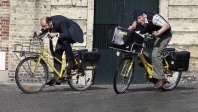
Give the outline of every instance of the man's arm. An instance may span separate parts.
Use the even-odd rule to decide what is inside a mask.
[[[60,32],[53,32],[49,34],[48,33],[48,37],[53,38],[53,37],[57,37],[60,39],[58,40],[63,40],[67,38],[70,38],[70,34],[68,28],[67,29],[67,24],[63,22],[61,23],[60,24],[59,28]]]
[[[135,21],[127,28],[130,30],[131,30],[135,29],[137,25],[136,21]]]
[[[60,40],[65,40],[63,39],[71,38],[70,35],[70,33],[67,27],[67,24],[64,22],[62,22],[59,27],[60,29],[60,31],[57,35]]]
[[[162,28],[157,31],[160,36],[162,34],[170,28],[170,25],[167,23],[166,23],[161,27]]]
[[[153,18],[153,20],[152,20],[154,24],[161,27],[158,31],[154,31],[153,34],[154,36],[158,36],[162,34],[170,28],[170,26],[168,22],[162,17],[160,15],[156,14]]]

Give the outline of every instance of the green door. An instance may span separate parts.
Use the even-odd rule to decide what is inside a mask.
[[[113,78],[114,73],[119,61],[122,57],[122,55],[118,57],[116,55],[116,51],[111,49],[109,49],[108,42],[108,31],[118,25],[123,27],[127,27],[132,21],[132,12],[136,9],[141,9],[147,11],[159,12],[159,1],[157,0],[95,0],[94,13],[94,31],[93,48],[98,48],[101,54],[101,59],[100,61],[98,70],[96,72],[95,84],[112,84]],[[139,83],[145,83],[146,81],[145,71],[137,65],[136,64],[135,71],[134,82]],[[152,48],[152,42],[148,44],[147,48],[148,47]]]

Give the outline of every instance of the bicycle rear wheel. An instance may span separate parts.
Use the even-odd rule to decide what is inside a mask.
[[[169,75],[165,75],[166,80],[167,78],[167,83],[164,85],[163,85],[161,89],[165,91],[169,91],[175,88],[178,84],[180,80],[182,72],[180,71],[171,71],[171,74]]]
[[[18,64],[18,65],[15,72],[15,79],[16,83],[20,90],[24,92],[25,93],[32,94],[40,92],[45,86],[46,83],[48,78],[48,69],[46,64],[41,61],[39,62],[41,63],[37,63],[37,59],[39,58],[33,57],[28,57],[24,59]],[[36,65],[37,64],[36,70],[33,73],[33,69]]]
[[[92,70],[85,70],[81,73],[76,73],[76,75],[74,74],[71,78],[68,83],[71,88],[78,91],[82,91],[87,89],[90,88],[93,83],[95,76],[95,69],[90,69]]]
[[[133,64],[133,60],[130,58],[125,58],[121,60],[119,64],[119,67],[118,67],[116,72],[114,76],[113,84],[114,90],[117,94],[121,94],[125,92],[128,88],[131,82],[132,77],[134,69]]]

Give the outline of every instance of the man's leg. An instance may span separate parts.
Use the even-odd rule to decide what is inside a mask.
[[[63,50],[55,50],[55,57],[61,61],[62,61],[62,58]],[[54,60],[54,66],[59,73],[61,69],[61,63],[59,62],[55,59]],[[58,77],[55,73],[54,78],[57,79],[58,79]]]
[[[67,69],[71,69],[76,66],[76,62],[75,62],[73,54],[71,45],[71,41],[70,40],[66,40],[62,42],[62,45],[66,53],[66,57],[69,62],[67,67],[65,68]]]
[[[153,71],[153,78],[159,79],[163,79],[164,78],[163,73],[163,68],[161,56],[160,50],[161,51],[159,48],[155,47],[154,48],[152,53],[152,57]]]
[[[55,57],[61,61],[62,61],[62,55],[64,51],[65,50],[61,49],[62,46],[58,43],[57,42],[56,48],[54,54]],[[54,73],[54,78],[50,80],[47,84],[48,85],[55,85],[53,84],[60,85],[61,83],[61,81],[55,72]],[[54,66],[57,71],[60,72],[61,68],[61,63],[59,62],[54,58],[53,61],[54,59]]]
[[[160,38],[156,38],[155,45],[152,53],[152,57],[153,71],[153,78],[159,79],[158,80],[159,83],[160,81],[160,83],[164,81],[164,77],[163,66],[162,60],[163,61],[161,57],[161,53],[163,49],[167,46],[171,38],[172,37],[158,37]],[[158,84],[157,84],[153,87],[157,88],[162,85],[158,83]]]

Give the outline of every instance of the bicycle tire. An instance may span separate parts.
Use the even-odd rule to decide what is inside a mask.
[[[164,85],[163,85],[161,89],[165,91],[170,91],[177,87],[178,84],[181,78],[182,72],[183,71],[170,71],[173,73],[169,76],[165,76],[166,80],[167,78],[167,83]]]
[[[115,74],[114,73],[113,83],[114,91],[118,94],[122,94],[128,89],[129,85],[130,85],[134,70],[134,66],[132,58],[123,58],[120,62]],[[133,66],[130,66],[131,65]]]
[[[36,62],[38,58],[36,57],[27,57],[20,61],[20,62],[17,66],[15,73],[15,80],[17,85],[22,92],[29,94],[34,94],[39,92],[44,88],[46,83],[48,79],[48,68],[46,64],[41,60],[37,68],[38,72],[37,70],[36,74],[32,73],[32,68],[35,64],[35,60]]]
[[[90,69],[92,70],[84,70],[82,74],[80,75],[73,75],[69,81],[68,82],[69,86],[73,89],[77,91],[83,91],[88,89],[89,88],[90,88],[94,81],[95,77],[95,69]]]

